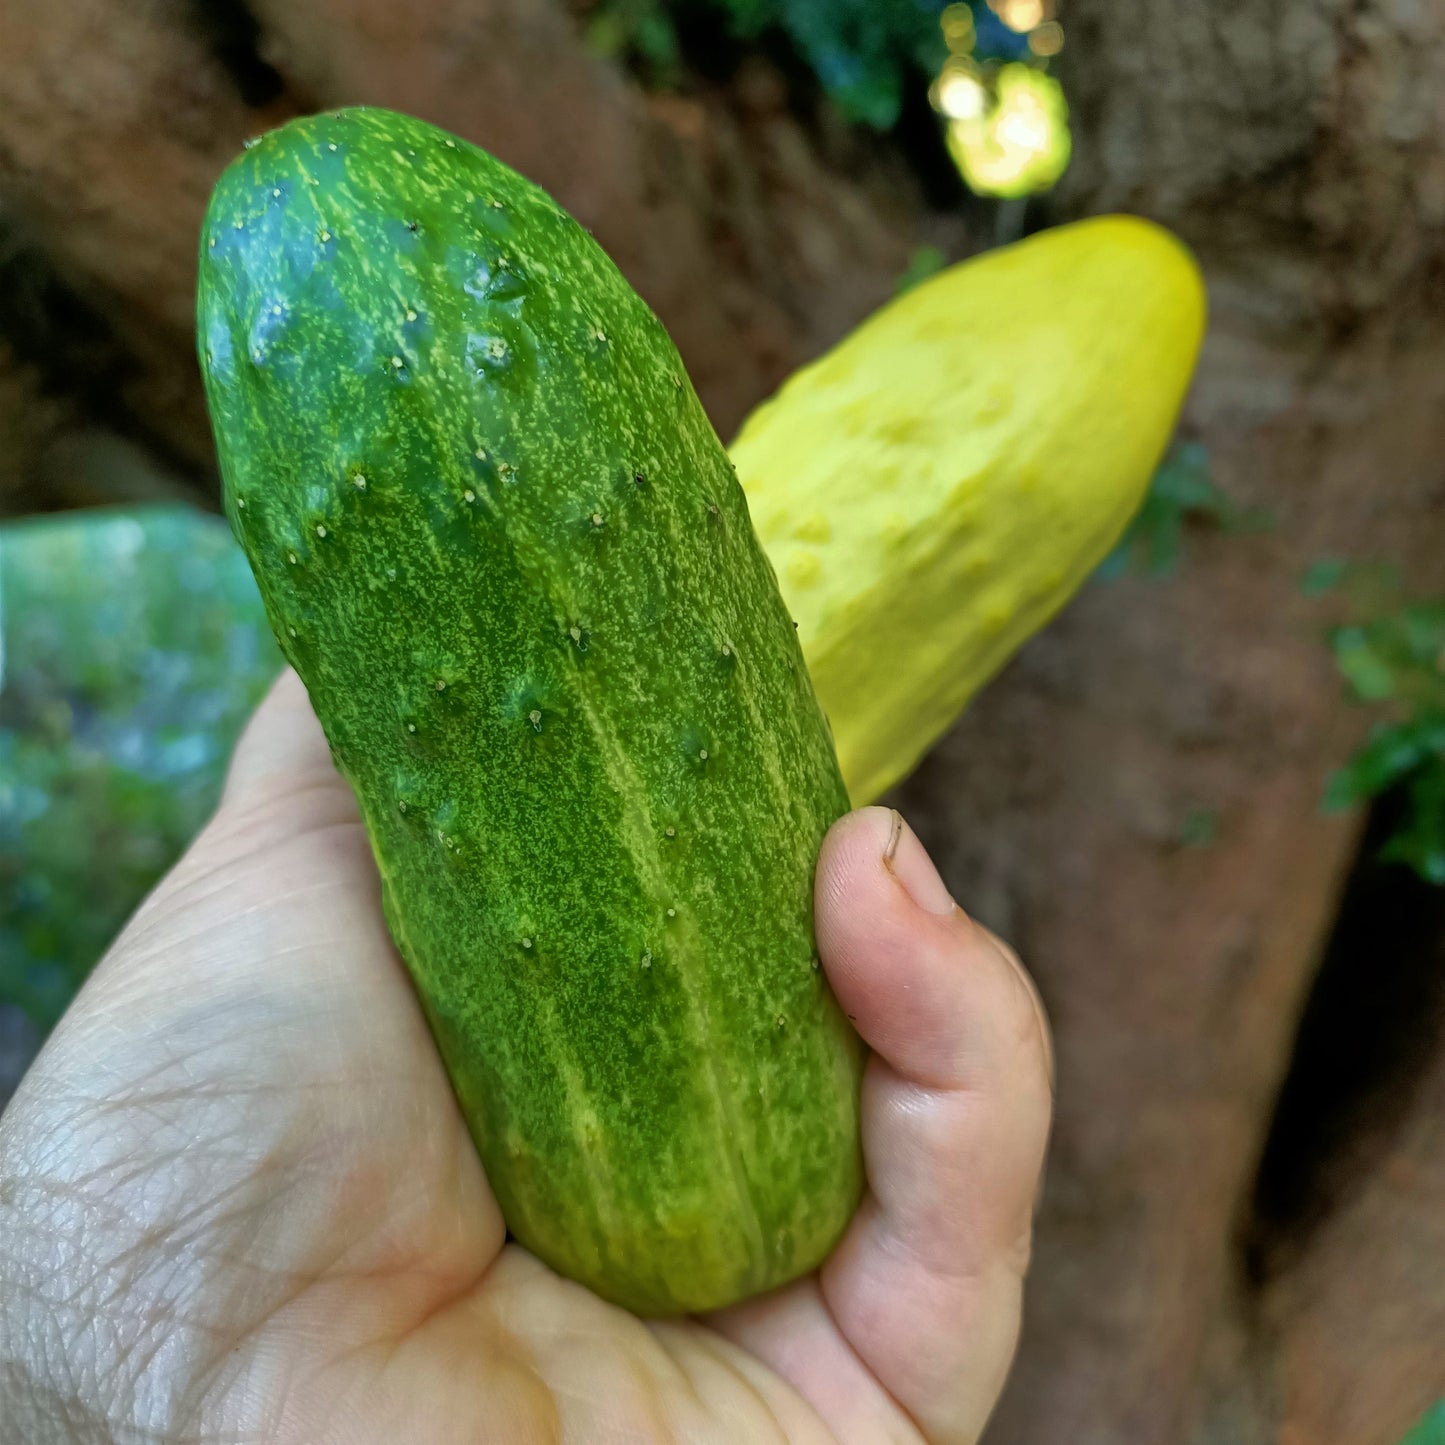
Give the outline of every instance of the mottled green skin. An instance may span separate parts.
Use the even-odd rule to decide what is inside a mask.
[[[356,789],[382,874],[388,921],[415,980],[510,1230],[551,1265],[644,1313],[705,1309],[769,1288],[816,1265],[844,1229],[862,1187],[856,1111],[861,1048],[818,971],[810,912],[819,840],[848,802],[795,635],[728,462],[663,328],[587,233],[541,191],[483,152],[414,119],[366,108],[296,121],[260,140],[221,177],[202,233],[198,336],[232,523],[250,558],[281,645],[306,683],[339,765]]]

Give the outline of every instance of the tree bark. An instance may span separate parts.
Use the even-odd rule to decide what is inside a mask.
[[[1437,1047],[1403,1117],[1382,1134],[1387,1151],[1351,1177],[1302,1258],[1275,1281],[1267,1294],[1263,1326],[1279,1344],[1274,1386],[1280,1401],[1281,1444],[1397,1445],[1405,1427],[1445,1394],[1442,1342],[1445,1338],[1445,1288],[1439,1283],[1445,1256],[1445,1047]],[[1445,968],[1445,951],[1436,949],[1433,965]],[[1436,1019],[1437,1034],[1445,1032],[1445,1020]]]
[[[285,116],[285,104],[252,114],[195,26],[180,22],[181,0],[147,0],[121,7],[98,0],[16,0],[0,10],[0,211],[14,240],[51,269],[44,289],[63,294],[69,329],[100,339],[84,379],[65,374],[48,323],[54,314],[18,318],[11,341],[49,370],[53,387],[64,392],[80,382],[97,412],[131,427],[145,440],[200,469],[208,464],[209,436],[191,349],[195,252],[200,219],[213,178],[259,121]]]
[[[1445,1289],[1438,1283],[1445,1250],[1445,891],[1378,860],[1378,846],[1398,820],[1389,803],[1378,808],[1309,1003],[1255,1193],[1256,1208],[1249,1249],[1254,1279],[1264,1281],[1254,1312],[1254,1333],[1277,1343],[1275,1351],[1254,1351],[1256,1391],[1270,1391],[1280,1403],[1286,1441],[1340,1440],[1395,1443],[1379,1416],[1381,1399],[1396,1401],[1394,1419],[1421,1414],[1439,1396],[1441,1340],[1445,1338]],[[1226,1441],[1238,1435],[1220,1427],[1205,1438]]]
[[[397,7],[379,0],[319,0],[303,6],[269,0],[256,7],[258,52],[246,64],[276,77],[276,92],[261,106],[248,105],[198,6],[183,0],[10,0],[0,19],[0,225],[44,258],[71,309],[102,339],[87,382],[93,409],[201,477],[211,468],[210,441],[192,352],[196,238],[210,186],[245,138],[301,110],[352,103],[395,105],[457,130],[527,172],[588,224],[667,324],[716,423],[724,435],[791,370],[885,298],[907,261],[918,210],[915,188],[902,162],[834,127],[806,131],[787,113],[783,83],[759,64],[726,95],[647,98],[615,69],[591,59],[562,9],[532,0],[434,0]],[[76,380],[52,365],[52,384],[63,391]],[[27,322],[16,342],[41,340]]]
[[[1179,578],[1097,584],[990,689],[901,794],[961,900],[1018,942],[1039,975],[1058,1032],[1060,1106],[1022,1355],[989,1440],[993,1443],[1391,1445],[1432,1391],[1445,1394],[1445,1364],[1426,1347],[1441,1338],[1440,1045],[1386,1136],[1388,1169],[1360,1169],[1301,1251],[1253,1277],[1243,1252],[1255,1173],[1337,895],[1358,842],[1358,820],[1319,817],[1321,784],[1359,735],[1320,637],[1326,614],[1298,593],[1298,574],[1318,555],[1388,556],[1437,590],[1445,524],[1445,304],[1437,259],[1445,216],[1445,16],[1415,0],[1074,0],[1065,8],[1077,158],[1061,210],[1132,209],[1173,224],[1198,250],[1210,284],[1215,318],[1187,427],[1209,444],[1217,477],[1240,501],[1270,507],[1278,523],[1268,536],[1193,535]],[[759,64],[723,92],[651,97],[587,54],[560,8],[537,0],[259,1],[251,19],[236,0],[9,0],[0,10],[0,222],[35,270],[45,325],[0,307],[16,356],[0,360],[0,445],[16,438],[1,486],[48,506],[89,496],[56,436],[99,427],[145,446],[208,488],[211,452],[190,343],[195,240],[210,183],[247,135],[302,109],[361,101],[401,106],[452,127],[538,178],[593,229],[669,326],[724,436],[750,404],[886,296],[924,219],[906,170],[881,149],[788,114],[784,85]],[[1192,847],[1184,823],[1201,811],[1218,820],[1214,843]]]

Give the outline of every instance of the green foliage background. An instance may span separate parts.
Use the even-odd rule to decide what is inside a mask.
[[[931,77],[947,54],[939,23],[941,0],[603,0],[592,13],[588,35],[596,53],[633,59],[656,86],[675,84],[679,68],[678,26],[699,15],[719,18],[736,39],[752,42],[772,32],[782,37],[813,74],[847,119],[885,130],[897,121],[907,85],[918,76]]]
[[[1342,592],[1353,617],[1329,632],[1329,642],[1351,702],[1371,708],[1378,715],[1366,743],[1328,782],[1325,807],[1338,812],[1397,788],[1404,804],[1401,821],[1383,846],[1381,857],[1411,866],[1427,882],[1445,886],[1445,600],[1406,600],[1393,568],[1324,559],[1311,568],[1303,583],[1306,593]]]
[[[234,738],[281,664],[248,568],[222,520],[183,507],[75,513],[0,528],[0,636],[4,668],[0,699],[0,1002],[20,1003],[43,1027],[53,1022],[134,907],[174,860],[214,808]]]
[[[1255,532],[1269,530],[1275,523],[1270,513],[1239,506],[1212,478],[1208,449],[1196,441],[1176,441],[1158,466],[1142,506],[1117,546],[1097,569],[1097,575],[1107,580],[1133,572],[1156,578],[1173,577],[1182,560],[1186,529],[1192,523],[1228,532]]]

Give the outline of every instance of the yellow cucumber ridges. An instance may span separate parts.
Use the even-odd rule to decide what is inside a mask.
[[[820,838],[848,801],[792,627],[730,467],[663,328],[587,233],[533,185],[471,145],[405,115],[360,108],[296,121],[255,143],[220,179],[200,238],[199,346],[232,523],[252,564],[282,649],[305,681],[339,766],[354,786],[381,871],[386,915],[422,1000],[510,1230],[551,1265],[620,1303],[648,1313],[711,1308],[773,1286],[816,1265],[843,1231],[862,1187],[856,1116],[861,1047],[819,972],[812,929],[812,875]]]

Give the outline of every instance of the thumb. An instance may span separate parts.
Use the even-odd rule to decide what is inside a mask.
[[[1042,1007],[1017,958],[957,907],[921,844],[897,813],[869,807],[836,824],[825,844],[818,872],[818,934],[825,965],[837,996],[874,1052],[862,1087],[863,1132],[869,1191],[846,1237],[822,1272],[823,1295],[846,1337],[932,1441],[974,1441],[998,1396],[1014,1350],[1035,1200],[1051,1109],[1051,1051]]]
[[[1032,1216],[1050,1114],[1052,1057],[1042,1007],[1016,956],[957,907],[919,841],[897,813],[875,806],[849,814],[832,827],[823,845],[816,879],[816,923],[821,956],[836,997],[872,1049],[861,1094],[863,1143],[869,1188],[849,1229],[818,1277],[733,1308],[714,1320],[723,1333],[781,1372],[814,1405],[841,1443],[903,1438],[902,1413],[936,1445],[973,1445],[999,1395],[1014,1349]]]

